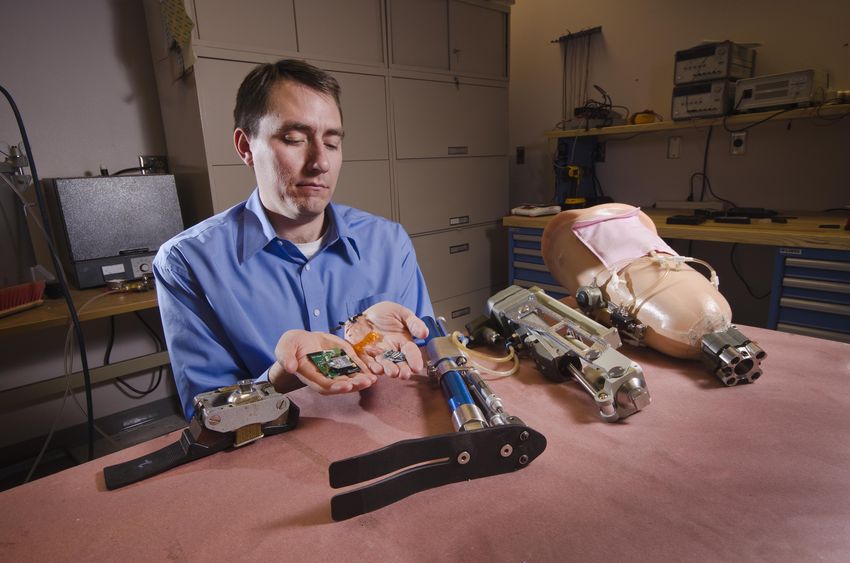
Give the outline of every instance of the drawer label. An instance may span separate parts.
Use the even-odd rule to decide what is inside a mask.
[[[798,248],[780,248],[779,253],[783,255],[801,255],[802,253],[802,249]]]
[[[451,318],[454,319],[464,316],[469,314],[471,310],[470,307],[463,307],[465,308],[458,309],[451,312]]]
[[[450,221],[450,226],[460,225],[469,223],[469,216],[459,216],[455,217],[451,217],[449,223]]]
[[[448,155],[464,155],[468,154],[468,146],[448,146]]]
[[[449,253],[452,254],[460,253],[469,251],[470,246],[467,242],[462,244],[454,245],[449,247]]]

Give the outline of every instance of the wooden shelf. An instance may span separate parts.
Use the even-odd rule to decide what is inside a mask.
[[[0,319],[0,333],[6,334],[23,331],[41,329],[59,326],[67,326],[70,316],[64,299],[45,299],[43,304],[30,310],[25,311]],[[79,313],[80,320],[85,321],[158,307],[155,290],[143,292],[121,293],[111,294],[98,299]],[[72,299],[78,309],[95,297],[105,292],[106,288],[96,288],[84,290],[71,289]]]
[[[666,121],[646,124],[613,126],[601,128],[569,130],[553,130],[543,133],[548,139],[593,136],[635,135],[662,131],[688,129],[697,129],[723,124],[723,118],[710,118],[708,119],[695,119],[684,121]],[[784,121],[800,119],[829,118],[835,118],[850,113],[850,104],[836,104],[816,107],[802,108],[786,111],[769,111],[734,115],[726,118],[726,125],[733,129],[765,119],[772,115],[776,116],[769,121]]]

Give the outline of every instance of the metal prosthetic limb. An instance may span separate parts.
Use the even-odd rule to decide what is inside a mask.
[[[707,334],[701,339],[701,349],[703,362],[714,375],[727,386],[733,386],[740,382],[754,383],[762,374],[761,363],[767,356],[765,351],[737,330],[733,325],[725,330]]]
[[[183,464],[204,457],[231,447],[240,447],[268,435],[278,434],[296,428],[299,418],[299,408],[284,395],[276,391],[270,382],[255,383],[251,380],[243,380],[235,385],[200,394],[195,397],[195,414],[188,428],[184,430],[179,441],[159,450],[133,460],[104,468],[104,476],[107,489],[113,490],[142,480]]]
[[[593,397],[602,419],[611,422],[630,416],[649,405],[651,398],[640,366],[616,350],[622,345],[617,330],[605,327],[588,317],[549,296],[541,289],[533,286],[530,290],[517,286],[511,286],[489,298],[487,305],[490,321],[510,346],[528,349],[538,368],[546,377],[555,381],[563,381],[573,377]]]
[[[333,520],[342,520],[381,508],[418,492],[446,484],[515,471],[525,467],[545,450],[546,440],[544,436],[527,426],[518,418],[507,413],[500,397],[493,392],[477,371],[468,364],[468,359],[434,319],[425,318],[429,331],[427,346],[429,376],[439,383],[450,409],[455,433],[402,441],[368,453],[332,463],[329,469],[330,484],[335,489],[386,476],[381,481],[332,497],[331,508]]]

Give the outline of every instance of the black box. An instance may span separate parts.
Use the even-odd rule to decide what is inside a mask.
[[[80,289],[105,285],[109,280],[139,278],[151,272],[151,263],[160,245],[184,229],[173,175],[152,174],[145,175],[112,176],[48,179],[43,182],[58,250],[65,271]]]

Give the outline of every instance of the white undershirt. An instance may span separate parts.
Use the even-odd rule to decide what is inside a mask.
[[[309,260],[312,256],[316,254],[320,248],[324,238],[324,235],[317,240],[312,242],[304,243],[293,243],[305,257]]]

